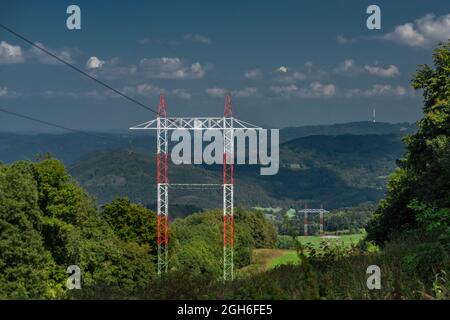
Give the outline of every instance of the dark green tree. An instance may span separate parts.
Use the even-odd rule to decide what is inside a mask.
[[[424,98],[423,117],[418,123],[418,129],[416,133],[409,136],[405,139],[407,147],[405,157],[399,163],[399,168],[389,179],[387,196],[380,203],[372,219],[367,226],[368,239],[380,243],[389,240],[401,231],[415,229],[423,230],[424,226],[418,218],[418,208],[431,207],[437,210],[450,207],[450,42],[438,46],[434,51],[434,66],[420,65],[411,83],[414,89],[422,89]],[[450,224],[449,210],[440,210],[441,219]]]
[[[123,297],[145,287],[155,275],[153,257],[148,254],[150,248],[149,244],[143,245],[130,239],[123,240],[116,235],[106,221],[102,220],[92,200],[86,192],[78,186],[68,174],[63,164],[54,158],[46,157],[39,162],[21,161],[8,166],[0,164],[0,298],[58,298],[67,296],[66,281],[67,277],[66,270],[69,265],[78,265],[81,270],[83,290],[89,291],[102,286],[118,288]]]
[[[116,235],[123,240],[128,241],[132,241],[142,245],[150,245],[153,250],[156,248],[157,229],[156,220],[156,216],[154,212],[139,205],[131,203],[127,198],[118,198],[102,207],[103,210],[101,214],[102,218],[110,225]]]

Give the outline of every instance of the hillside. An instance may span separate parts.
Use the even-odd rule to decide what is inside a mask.
[[[302,126],[300,127],[288,127],[281,130],[280,138],[282,142],[284,142],[298,138],[313,135],[346,135],[348,134],[353,135],[384,134],[395,134],[404,135],[413,133],[416,129],[416,125],[409,123],[394,123],[396,124],[379,122],[364,121],[362,122],[354,122],[338,124],[328,125]]]
[[[399,158],[403,151],[403,145],[398,135],[364,135],[358,136],[345,135],[341,136],[309,136],[290,141],[280,146],[280,170],[276,176],[260,176],[258,166],[237,166],[235,170],[236,179],[235,198],[236,203],[248,206],[263,206],[302,207],[306,201],[311,205],[325,204],[327,208],[332,208],[354,206],[367,201],[376,201],[383,196],[386,177],[395,167],[395,160]],[[118,196],[127,196],[132,200],[154,208],[156,163],[153,154],[148,152],[118,149],[94,152],[70,167],[71,174],[101,203],[107,202]],[[221,166],[182,166],[170,165],[170,182],[175,183],[221,183]],[[191,209],[220,207],[222,198],[221,189],[215,190],[171,190],[171,205],[185,206],[190,205]]]
[[[50,153],[57,158],[62,160],[66,165],[72,165],[94,151],[117,149],[148,150],[154,150],[155,146],[155,138],[152,131],[144,132],[131,131],[122,134],[116,133],[91,133],[87,134],[79,133],[49,134],[20,134],[4,132],[0,132],[0,161],[7,163],[19,160],[28,159],[35,160],[38,154],[46,153]],[[404,123],[395,124],[376,122],[378,123],[366,122],[353,122],[344,124],[324,125],[296,127],[285,128],[280,130],[280,142],[285,142],[303,137],[315,135],[342,135],[349,134],[356,135],[379,134],[408,134],[414,131],[415,125]]]
[[[236,177],[235,200],[239,205],[268,207],[272,206],[293,207],[303,206],[306,201],[312,206],[324,203],[327,208],[354,206],[364,202],[377,201],[384,195],[386,177],[395,167],[395,160],[401,157],[404,148],[400,138],[414,129],[414,125],[403,123],[397,124],[362,122],[355,123],[288,128],[280,130],[280,170],[276,176],[260,176],[258,166],[239,166],[235,168]],[[0,133],[0,161],[5,163],[25,159],[36,160],[39,154],[49,153],[69,166],[71,174],[97,199],[99,204],[108,202],[119,196],[127,196],[132,200],[153,208],[155,195],[155,139],[151,132],[141,133],[134,132],[129,134],[81,133],[59,134],[22,134]],[[220,189],[210,190],[172,190],[170,202],[173,215],[184,214],[197,211],[202,208],[211,208],[221,206],[222,195]],[[171,165],[169,180],[173,183],[221,183],[221,166],[179,166]]]

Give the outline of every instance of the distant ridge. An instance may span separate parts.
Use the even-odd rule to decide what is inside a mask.
[[[407,122],[401,123],[390,123],[365,121],[363,122],[355,122],[327,125],[319,125],[295,127],[288,127],[281,129],[280,136],[280,140],[283,142],[302,137],[313,135],[342,135],[347,134],[358,135],[381,134],[394,134],[405,135],[413,133],[416,129],[416,125]]]
[[[50,153],[57,158],[62,160],[69,165],[74,164],[88,154],[100,150],[122,149],[143,150],[149,150],[154,153],[155,143],[155,138],[150,134],[145,134],[141,132],[117,133],[104,133],[98,132],[95,134],[102,137],[90,136],[77,133],[63,133],[55,134],[43,133],[39,134],[0,132],[0,161],[8,163],[18,160],[29,159],[34,161],[39,154],[46,153]],[[307,136],[320,135],[326,136],[333,135],[344,135],[348,134],[357,135],[384,134],[394,134],[402,136],[414,132],[416,127],[414,124],[406,123],[399,123],[395,124],[379,122],[374,123],[369,121],[364,122],[356,122],[328,125],[320,125],[282,128],[280,132],[280,141],[281,143]]]

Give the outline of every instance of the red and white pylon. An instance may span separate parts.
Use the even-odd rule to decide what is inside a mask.
[[[308,215],[307,204],[305,204],[304,217],[304,236],[307,237],[308,235]]]
[[[324,213],[330,212],[324,209],[322,204],[320,209],[308,209],[306,204],[305,203],[305,208],[298,211],[299,213],[303,213],[304,215],[304,236],[307,237],[308,235],[308,230],[309,224],[308,215],[311,214],[315,213],[319,213],[319,220],[320,218],[319,227],[319,232],[320,236],[323,236],[324,232]]]
[[[168,234],[169,227],[168,222],[168,194],[169,188],[193,189],[205,189],[223,187],[223,280],[232,280],[234,276],[234,263],[233,259],[234,239],[234,130],[259,130],[263,129],[247,122],[234,118],[230,96],[226,96],[223,117],[207,117],[171,118],[167,117],[167,112],[164,98],[161,94],[157,118],[130,128],[134,130],[157,130],[157,214],[158,236],[157,240],[158,248],[158,275],[168,271],[168,247],[169,243]],[[212,130],[218,130],[223,132],[223,179],[222,184],[169,184],[168,173],[168,134],[169,130],[191,130],[195,131]]]
[[[323,225],[324,221],[323,214],[324,213],[323,209],[323,205],[321,203],[321,206],[319,214],[320,218],[319,226],[320,230],[319,228],[319,233],[322,238],[323,235]]]
[[[224,247],[223,252],[223,276],[224,280],[232,280],[234,275],[234,222],[234,193],[234,140],[233,117],[233,111],[230,96],[227,94],[224,109],[224,124],[223,135],[224,139],[223,148],[223,243]]]
[[[157,235],[158,257],[157,266],[159,275],[168,270],[168,187],[168,146],[167,123],[167,111],[164,96],[161,94],[158,108],[157,127],[157,178]]]

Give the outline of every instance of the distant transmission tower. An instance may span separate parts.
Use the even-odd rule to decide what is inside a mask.
[[[260,130],[261,128],[237,119],[233,117],[233,111],[230,96],[227,94],[224,109],[224,116],[220,118],[171,118],[167,117],[166,102],[161,94],[157,118],[129,129],[136,130],[157,130],[157,219],[158,271],[159,275],[168,271],[169,219],[169,202],[168,198],[169,188],[194,189],[208,189],[222,187],[223,192],[223,280],[232,280],[234,276],[234,259],[233,255],[234,247],[234,152],[234,131],[251,129]],[[223,132],[223,179],[222,184],[169,184],[168,175],[168,132],[171,130],[219,130]]]
[[[330,212],[324,209],[323,210],[323,205],[321,205],[320,209],[308,209],[306,204],[305,203],[305,208],[298,211],[299,213],[303,213],[304,215],[304,236],[307,237],[308,235],[309,220],[308,218],[308,214],[319,213],[319,235],[322,236],[324,235],[324,213]]]

